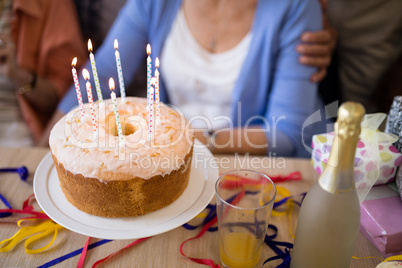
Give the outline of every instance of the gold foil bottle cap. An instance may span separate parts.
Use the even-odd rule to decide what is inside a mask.
[[[335,137],[333,141],[330,155],[323,173],[319,179],[320,186],[326,191],[333,194],[343,194],[355,190],[355,183],[353,173],[356,148],[361,129],[361,122],[366,110],[361,104],[353,102],[347,102],[342,104],[338,110],[338,118],[335,127]]]
[[[361,128],[361,122],[365,113],[365,108],[360,103],[352,102],[344,102],[340,107],[338,111],[338,117],[337,121],[335,125],[335,131],[340,138],[352,138],[350,137],[358,138],[360,134]]]

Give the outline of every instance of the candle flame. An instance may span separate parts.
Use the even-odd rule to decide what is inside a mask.
[[[118,47],[118,42],[116,38],[114,41],[114,47],[117,51]]]
[[[91,40],[89,38],[88,41],[88,49],[91,53],[93,51],[92,44]]]
[[[115,88],[115,83],[113,78],[110,78],[109,81],[109,87],[111,91],[112,89],[112,92]]]
[[[89,80],[90,76],[88,70],[87,69],[83,69],[82,73],[85,80]]]
[[[151,48],[150,44],[147,44],[146,49],[147,54],[150,55],[151,53]]]
[[[72,59],[72,67],[75,67],[77,63],[77,57],[74,57],[73,61]]]
[[[155,77],[152,77],[150,82],[152,86],[155,85],[156,81]]]
[[[156,68],[159,68],[159,63],[160,65],[159,60],[159,59],[160,58],[156,57],[155,64]]]

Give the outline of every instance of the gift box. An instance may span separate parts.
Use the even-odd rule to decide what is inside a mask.
[[[402,152],[402,96],[396,96],[394,99],[390,109],[386,124],[385,131],[386,132],[394,134],[398,136],[399,136],[397,141],[395,141],[393,145],[401,152]]]
[[[361,205],[361,219],[360,230],[381,253],[386,257],[394,255],[402,254],[402,203],[398,193],[387,185],[382,185],[373,187],[366,199]]]
[[[398,136],[398,140],[392,144],[398,149],[398,151],[402,153],[402,96],[396,96],[394,99],[389,112],[386,124],[385,130],[386,132],[394,134]],[[397,184],[399,193],[402,200],[402,168],[399,168],[399,172],[396,177],[395,179]]]
[[[400,165],[395,181],[396,181],[397,189],[400,195],[402,201],[402,168]]]
[[[391,182],[395,177],[397,168],[402,164],[402,154],[391,144],[398,138],[394,135],[376,130],[387,115],[380,113],[378,114],[366,115],[362,123],[362,129],[357,146],[355,158],[355,167],[354,171],[356,186],[360,202],[362,202],[371,188],[374,184],[378,185]],[[314,135],[312,141],[312,163],[316,171],[321,174],[327,162],[330,152],[334,137],[334,132],[324,134]]]

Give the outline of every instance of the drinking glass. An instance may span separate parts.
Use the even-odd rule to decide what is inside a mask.
[[[276,193],[276,188],[271,179],[264,174],[255,171],[247,170],[235,170],[226,173],[220,176],[215,185],[217,209],[220,261],[224,267],[237,268],[247,268],[255,267],[259,262],[262,249]]]

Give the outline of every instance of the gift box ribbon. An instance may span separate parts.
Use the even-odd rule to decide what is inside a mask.
[[[366,183],[362,187],[358,189],[359,201],[361,202],[363,201],[374,184],[379,177],[380,173],[380,154],[379,150],[380,146],[386,147],[389,146],[399,138],[395,135],[378,131],[378,129],[381,124],[386,117],[386,113],[374,113],[365,115],[362,121],[361,126],[360,140],[358,143],[357,147],[365,147],[361,154],[361,159],[365,159],[367,163],[371,163],[366,167],[366,171],[363,176]]]

